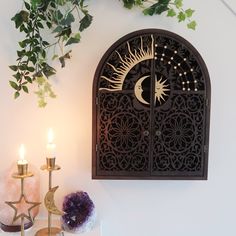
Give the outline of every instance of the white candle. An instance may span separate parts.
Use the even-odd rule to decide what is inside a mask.
[[[25,148],[23,144],[21,144],[19,151],[19,157],[20,157],[17,163],[19,165],[23,165],[28,164],[27,160],[25,158]]]
[[[54,142],[54,134],[52,129],[50,128],[48,132],[48,136],[47,151],[47,156],[45,157],[50,158],[54,158],[55,156],[55,152],[56,146]]]

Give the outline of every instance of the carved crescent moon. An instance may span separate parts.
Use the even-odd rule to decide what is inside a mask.
[[[60,211],[56,206],[55,204],[54,197],[55,192],[58,188],[60,186],[56,186],[56,187],[50,189],[45,196],[44,201],[45,206],[50,213],[57,215],[64,215],[64,212]]]
[[[149,74],[148,76],[144,76],[139,79],[136,83],[135,85],[134,92],[136,97],[141,103],[149,105],[149,103],[143,99],[142,94],[143,90],[142,86],[142,82],[147,78],[150,77]]]

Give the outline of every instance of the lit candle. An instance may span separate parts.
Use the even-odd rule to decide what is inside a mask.
[[[23,144],[20,147],[19,151],[19,155],[20,159],[17,161],[18,173],[19,175],[23,175],[27,174],[28,168],[28,163],[26,159],[25,158],[25,148]]]
[[[47,158],[55,158],[55,150],[56,146],[54,142],[54,134],[52,129],[50,128],[48,132],[48,136],[47,151]]]
[[[20,157],[17,163],[19,165],[21,165],[28,164],[27,160],[25,158],[25,148],[23,144],[21,144],[19,151],[19,157]]]

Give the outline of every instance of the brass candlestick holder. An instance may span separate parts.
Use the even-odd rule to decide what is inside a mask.
[[[56,227],[52,227],[52,221],[51,223],[52,214],[57,215],[63,215],[64,213],[57,208],[55,204],[54,198],[54,194],[56,190],[57,190],[59,186],[53,187],[52,189],[52,172],[61,169],[61,167],[55,164],[55,158],[46,158],[46,165],[44,165],[40,168],[43,170],[47,170],[49,173],[49,190],[46,194],[44,199],[44,203],[46,208],[48,211],[48,227],[46,228],[41,229],[34,235],[37,236],[55,236],[62,231],[61,230],[61,229]]]
[[[12,176],[13,178],[20,179],[21,181],[21,186],[20,197],[18,201],[6,201],[5,203],[9,205],[14,211],[15,212],[14,215],[12,223],[14,223],[16,220],[21,219],[21,236],[24,236],[24,219],[26,218],[30,223],[31,221],[32,225],[34,220],[31,215],[31,210],[35,207],[41,204],[40,202],[32,202],[28,201],[25,195],[24,190],[24,179],[33,176],[33,174],[32,172],[28,172],[28,165],[27,163],[25,164],[17,164],[18,168],[18,173],[14,173]],[[30,206],[27,211],[28,213],[29,214],[24,213],[26,212],[18,213],[18,205],[22,203],[25,204],[30,205]]]

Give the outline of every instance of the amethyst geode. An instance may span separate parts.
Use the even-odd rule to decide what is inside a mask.
[[[65,213],[62,217],[62,228],[66,231],[76,233],[80,233],[90,231],[93,226],[95,222],[96,216],[95,211],[95,207],[92,201],[87,193],[82,191],[77,191],[79,192],[72,193],[65,196],[63,204],[63,210]]]

